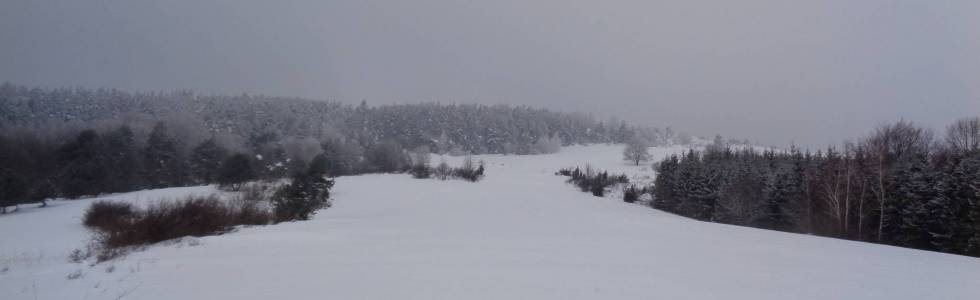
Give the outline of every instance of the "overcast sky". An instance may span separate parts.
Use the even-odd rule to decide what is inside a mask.
[[[2,0],[0,7],[0,80],[35,86],[113,87],[129,90],[192,89],[200,93],[257,93],[376,104],[399,102],[466,102],[524,104],[561,110],[591,112],[603,119],[614,115],[638,125],[669,126],[696,134],[746,138],[766,144],[820,146],[863,135],[880,122],[904,119],[939,129],[958,117],[980,115],[980,1],[833,1],[567,1],[496,0],[492,1],[340,1],[174,0],[164,1]]]

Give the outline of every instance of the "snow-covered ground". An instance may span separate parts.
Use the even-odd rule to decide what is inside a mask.
[[[565,147],[560,154],[533,156],[479,156],[487,165],[487,177],[480,182],[416,180],[407,175],[371,175],[339,178],[334,193],[334,205],[310,221],[241,229],[234,233],[157,246],[94,266],[68,262],[69,252],[84,246],[88,237],[79,220],[90,200],[56,201],[47,209],[26,208],[17,213],[0,217],[0,299],[297,299],[980,299],[980,259],[847,241],[699,222],[610,198],[600,199],[576,190],[553,173],[559,168],[586,164],[639,178],[652,175],[648,165],[632,166],[620,161],[621,146]],[[121,194],[107,197],[142,202],[194,193],[205,194],[216,191],[211,187],[189,187]],[[655,148],[658,157],[684,148]]]

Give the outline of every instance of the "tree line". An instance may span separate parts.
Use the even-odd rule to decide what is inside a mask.
[[[658,175],[655,182],[653,207],[700,220],[887,244],[905,247],[975,256],[980,256],[980,118],[967,118],[950,125],[941,137],[905,121],[880,126],[869,136],[857,142],[845,143],[842,148],[832,147],[814,153],[793,147],[787,151],[736,149],[717,142],[701,151],[691,150],[682,155],[672,155],[655,165]]]
[[[321,176],[336,176],[375,172],[399,172],[407,170],[410,158],[396,142],[380,143],[362,151],[340,142],[308,140],[300,142],[271,135],[256,135],[249,139],[244,147],[230,147],[218,137],[212,137],[191,146],[179,139],[168,123],[159,122],[147,133],[141,134],[126,125],[104,131],[85,129],[62,140],[42,138],[28,131],[6,132],[0,134],[0,212],[6,212],[7,207],[30,203],[46,204],[47,199],[62,197],[68,198],[145,189],[217,183],[233,188],[245,182],[260,179],[278,179],[305,173]]]

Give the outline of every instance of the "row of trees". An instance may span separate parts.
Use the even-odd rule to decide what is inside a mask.
[[[833,147],[814,153],[793,148],[788,151],[756,151],[746,148],[738,150],[717,143],[701,151],[690,151],[680,156],[671,156],[658,163],[653,207],[701,220],[874,242],[921,249],[976,256],[980,256],[980,118],[959,120],[948,128],[943,138],[935,138],[931,132],[904,121],[879,127],[868,137],[857,143],[847,143],[841,149]]]

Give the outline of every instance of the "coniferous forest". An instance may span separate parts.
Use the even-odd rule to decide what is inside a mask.
[[[700,220],[886,244],[928,250],[975,256],[980,256],[980,118],[958,120],[939,135],[906,121],[881,126],[861,141],[814,152],[794,148],[787,151],[757,151],[750,148],[735,149],[718,142],[702,151],[689,150],[686,154],[670,156],[657,164],[654,207]]]
[[[213,183],[237,185],[249,180],[284,178],[313,167],[330,176],[380,172],[399,172],[408,170],[412,164],[407,150],[426,147],[436,153],[453,155],[493,153],[516,154],[550,153],[558,150],[561,145],[624,141],[634,131],[624,123],[605,124],[583,114],[562,113],[524,107],[474,105],[417,104],[370,106],[363,102],[355,106],[326,101],[262,96],[199,96],[187,91],[168,93],[131,93],[110,89],[62,88],[52,89],[32,88],[5,83],[0,88],[0,208],[26,203],[41,203],[55,197],[76,197],[145,189]]]

